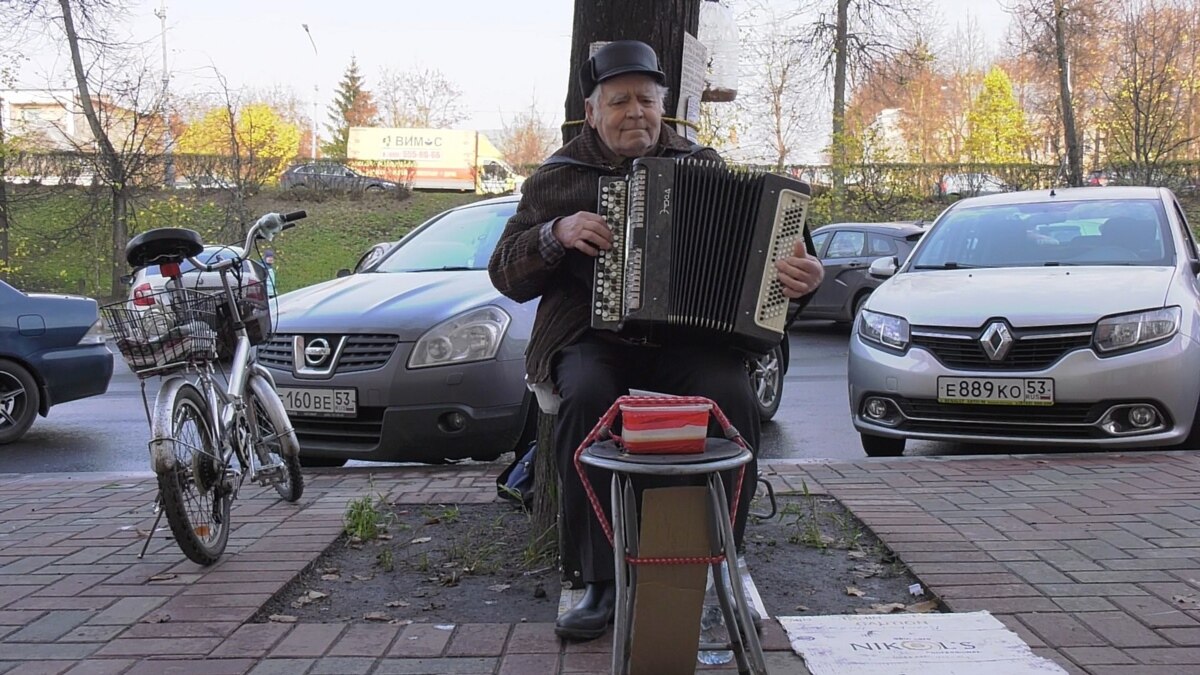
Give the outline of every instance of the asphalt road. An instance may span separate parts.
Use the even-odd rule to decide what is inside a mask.
[[[148,427],[141,395],[141,384],[118,356],[114,377],[105,395],[52,407],[48,418],[39,418],[21,442],[0,447],[0,473],[144,472],[148,471]],[[821,459],[857,459],[864,456],[850,420],[846,386],[846,363],[849,328],[828,322],[801,322],[791,333],[791,364],[786,377],[780,409],[774,421],[765,425],[760,456],[767,458]],[[909,442],[907,454],[970,454],[1006,452],[1007,448],[992,446],[976,447],[926,442]],[[145,382],[151,405],[158,386],[156,378]]]

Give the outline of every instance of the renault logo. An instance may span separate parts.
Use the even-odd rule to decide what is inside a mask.
[[[306,364],[310,366],[320,366],[331,353],[330,343],[325,338],[317,338],[308,343],[304,349],[304,356]]]
[[[1014,341],[1011,331],[1005,322],[995,321],[987,326],[981,336],[979,342],[984,352],[991,361],[1002,361],[1009,351]]]

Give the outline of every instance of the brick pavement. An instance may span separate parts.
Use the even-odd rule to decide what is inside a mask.
[[[366,493],[408,503],[492,501],[494,468],[473,466],[338,470],[311,474],[304,498],[296,505],[281,503],[261,488],[245,489],[234,510],[234,528],[225,557],[210,569],[184,560],[165,530],[156,535],[144,560],[135,558],[153,521],[154,484],[149,474],[0,475],[0,673],[140,674],[199,673],[419,674],[608,673],[610,640],[563,646],[553,636],[551,624],[380,625],[376,624],[252,624],[245,621],[336,538],[347,501]],[[849,463],[766,463],[777,489],[831,494],[863,521],[951,611],[990,610],[1035,649],[1073,673],[1152,675],[1200,671],[1200,455],[1179,453],[1130,453],[992,458],[866,460]],[[778,624],[768,621],[764,643],[772,673],[805,673]]]

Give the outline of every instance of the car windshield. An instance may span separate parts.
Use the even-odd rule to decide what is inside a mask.
[[[912,259],[910,269],[921,270],[990,267],[1016,267],[1070,265],[1115,265],[1160,266],[1174,264],[1174,249],[1169,233],[1167,217],[1160,201],[1153,199],[1115,199],[992,205],[953,209],[931,229]]]
[[[493,250],[508,220],[515,212],[517,203],[513,201],[471,207],[449,212],[403,242],[385,259],[370,271],[384,273],[460,270],[485,270]]]

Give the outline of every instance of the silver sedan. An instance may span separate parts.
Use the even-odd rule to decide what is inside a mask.
[[[853,328],[848,365],[848,386],[853,421],[868,456],[901,455],[907,439],[1056,446],[1139,447],[1199,445],[1200,424],[1194,425],[1200,393],[1200,295],[1197,282],[1200,265],[1196,243],[1173,193],[1163,188],[1122,187],[1099,190],[1080,188],[1021,192],[967,199],[952,205],[941,215],[901,268],[895,259],[881,259],[872,265],[872,273],[890,278],[871,295]]]

